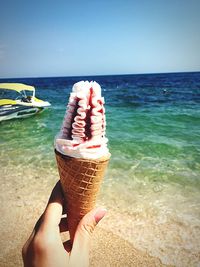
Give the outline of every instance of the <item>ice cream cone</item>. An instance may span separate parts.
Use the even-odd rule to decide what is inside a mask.
[[[94,208],[96,200],[97,195],[99,191],[100,186],[103,179],[106,168],[109,161],[110,155],[94,160],[90,159],[78,158],[73,158],[62,154],[55,149],[56,159],[60,177],[61,184],[65,199],[65,203],[67,212],[67,217],[70,236],[71,241],[73,241],[75,232],[78,224],[82,217],[92,209]]]

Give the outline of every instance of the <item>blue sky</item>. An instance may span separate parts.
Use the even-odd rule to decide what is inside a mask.
[[[1,12],[0,19],[0,77],[33,77],[56,76],[94,75],[109,74],[120,74],[191,71],[200,71],[200,0],[141,0],[135,1],[123,0],[91,1],[87,0],[83,1],[76,0],[72,1],[64,0],[51,1],[39,0],[30,1],[24,0],[1,0],[0,7]]]

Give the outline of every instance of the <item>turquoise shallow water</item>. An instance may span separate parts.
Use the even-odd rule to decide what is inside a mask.
[[[113,167],[130,168],[135,160],[138,162],[145,158],[146,165],[139,164],[137,168],[138,174],[142,177],[143,173],[147,173],[149,179],[157,179],[163,182],[172,181],[183,184],[190,184],[196,186],[200,186],[199,173],[199,120],[199,115],[198,111],[179,107],[171,107],[163,109],[163,107],[156,107],[141,111],[136,110],[133,117],[133,110],[126,108],[126,112],[122,113],[115,117],[114,122],[112,119],[113,134],[111,129],[110,137],[114,136],[111,140],[111,147],[114,151],[115,158],[113,160]],[[123,128],[123,138],[122,135],[121,126],[119,128],[119,120]],[[126,160],[126,165],[120,158],[123,156]],[[113,108],[112,112],[117,112],[116,108]],[[116,162],[121,160],[121,164]]]
[[[162,258],[162,248],[167,256],[175,250],[180,255],[169,263],[179,266],[187,266],[185,258],[189,258],[195,267],[197,260],[193,254],[198,252],[200,236],[200,131],[200,73],[184,73],[180,74],[132,75],[62,78],[43,78],[14,80],[28,83],[36,86],[37,97],[51,102],[52,106],[41,114],[27,119],[7,121],[0,124],[0,140],[1,168],[4,172],[20,172],[24,169],[29,170],[29,178],[36,176],[51,180],[58,176],[53,149],[53,140],[59,129],[65,112],[65,108],[72,85],[82,79],[95,80],[101,84],[106,103],[107,125],[107,136],[109,140],[109,146],[112,156],[110,163],[99,198],[99,203],[104,204],[115,214],[122,214],[127,220],[127,224],[119,233],[139,248],[149,250],[153,254]],[[166,231],[173,231],[168,235],[164,235]],[[155,234],[150,236],[151,231]]]

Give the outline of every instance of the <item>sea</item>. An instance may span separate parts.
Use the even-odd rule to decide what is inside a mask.
[[[35,86],[36,90],[36,97],[50,102],[52,106],[40,114],[24,119],[18,119],[0,122],[0,141],[1,169],[9,173],[15,171],[21,173],[26,169],[26,175],[40,179],[46,179],[47,183],[58,178],[53,145],[55,135],[59,132],[73,84],[82,80],[96,81],[100,84],[105,101],[107,127],[106,134],[109,141],[108,145],[112,156],[109,165],[98,199],[97,204],[105,206],[108,210],[108,218],[102,222],[102,226],[109,230],[114,232],[133,244],[133,246],[161,259],[163,263],[179,266],[200,266],[200,72],[183,73],[151,74],[69,77],[28,78],[12,79],[0,79],[0,82],[20,82]],[[27,188],[31,185],[27,183]]]

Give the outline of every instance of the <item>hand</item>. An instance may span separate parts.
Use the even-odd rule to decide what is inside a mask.
[[[74,240],[72,246],[69,240],[63,243],[61,239],[60,232],[67,231],[67,218],[62,216],[63,210],[63,197],[60,184],[58,181],[52,192],[47,207],[35,226],[32,233],[22,249],[22,254],[24,265],[26,267],[62,267],[89,266],[89,252],[91,237],[97,223],[104,217],[106,210],[101,208],[94,209],[84,216],[77,227]]]

